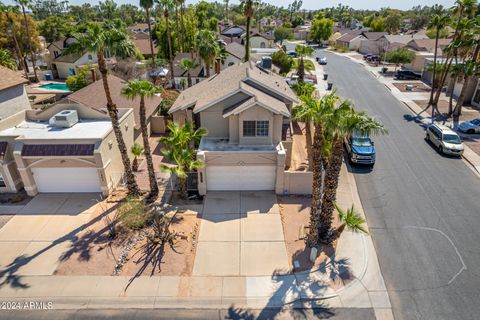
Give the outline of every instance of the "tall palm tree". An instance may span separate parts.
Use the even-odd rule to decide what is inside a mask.
[[[295,49],[297,53],[299,53],[300,56],[299,61],[297,73],[298,75],[298,81],[302,83],[304,82],[305,70],[304,58],[312,55],[314,51],[314,49],[308,46],[302,45],[297,45]]]
[[[214,62],[217,56],[219,51],[219,47],[216,40],[216,36],[214,32],[207,30],[201,30],[197,33],[196,42],[197,50],[200,58],[204,61],[206,69],[206,76],[210,78],[210,68]]]
[[[433,103],[434,94],[436,81],[436,71],[438,47],[438,43],[441,29],[442,30],[445,28],[449,22],[449,15],[445,14],[435,14],[431,19],[428,24],[428,28],[434,28],[436,32],[435,35],[435,45],[434,54],[432,83],[429,103],[432,107],[432,122],[434,118],[434,114],[436,107]]]
[[[150,49],[151,51],[153,65],[155,66],[155,58],[153,42],[152,34],[151,30],[150,11],[153,6],[154,2],[153,0],[140,0],[140,6],[145,10],[148,28],[149,34]]]
[[[229,0],[224,0],[225,8],[225,21],[228,22],[229,4]]]
[[[29,0],[15,0],[21,7],[24,20],[24,23],[27,41],[27,47],[30,54],[31,59],[32,63],[32,67],[34,72],[34,76],[35,82],[39,82],[36,67],[36,62],[34,50],[31,43],[30,33],[28,21],[27,19],[26,8],[27,7],[29,6],[30,2]]]
[[[173,86],[175,85],[173,67],[173,58],[174,60],[173,54],[172,41],[170,32],[169,19],[170,11],[174,9],[175,7],[175,0],[156,0],[157,2],[163,10],[163,14],[165,19],[168,48],[168,54],[170,74],[172,85]]]
[[[179,66],[179,67],[187,72],[187,81],[188,87],[191,87],[192,85],[192,81],[190,71],[198,66],[197,65],[193,60],[186,58],[184,58],[180,61]]]
[[[245,61],[249,61],[250,59],[250,33],[251,21],[254,14],[254,9],[257,2],[254,0],[243,0],[240,2],[240,6],[242,7],[244,15],[246,18],[246,32],[245,53]]]
[[[138,157],[139,157],[144,153],[144,149],[141,144],[135,143],[134,143],[131,148],[130,150],[131,152],[134,156],[134,158],[132,162],[132,169],[134,172],[138,171]]]
[[[16,62],[14,57],[12,55],[9,50],[5,49],[0,49],[0,65],[10,69],[12,70],[16,70],[17,68]]]
[[[181,48],[182,52],[186,52],[186,50],[185,46],[186,46],[185,42],[186,42],[185,36],[185,32],[184,13],[184,8],[185,0],[177,0],[180,6],[180,28],[181,34]]]
[[[113,102],[108,82],[108,73],[107,64],[105,58],[105,52],[108,51],[114,56],[125,57],[132,57],[136,55],[135,47],[128,35],[125,31],[118,28],[111,23],[106,23],[102,25],[98,23],[91,23],[86,29],[84,33],[80,33],[73,35],[78,41],[71,44],[64,50],[63,54],[75,53],[88,51],[93,52],[97,55],[98,65],[102,78],[103,85],[107,101],[107,109],[111,119],[112,125],[117,141],[122,160],[126,178],[126,183],[129,194],[135,196],[139,194],[139,189],[133,173],[127,149],[120,126],[117,105]]]
[[[122,95],[132,100],[140,96],[140,124],[142,133],[144,152],[147,163],[150,187],[150,199],[154,200],[158,195],[159,190],[155,175],[155,171],[149,141],[149,136],[147,123],[146,119],[145,98],[150,98],[159,93],[164,92],[163,88],[156,86],[149,81],[143,80],[130,80],[122,90]]]
[[[184,52],[184,45],[185,39],[184,41],[185,34],[184,36],[183,21],[183,12],[182,14],[184,0],[175,0],[175,6],[176,26],[177,32],[179,35],[178,40],[181,51]]]
[[[174,166],[162,164],[160,168],[164,171],[174,174],[178,179],[178,183],[180,195],[183,199],[187,197],[187,181],[188,173],[203,167],[203,163],[199,160],[196,160],[196,154],[193,146],[199,143],[201,138],[207,134],[207,131],[203,128],[199,128],[195,130],[192,124],[188,122],[183,125],[181,125],[173,121],[168,123],[169,136],[163,137],[159,140],[167,146],[161,150],[165,157],[175,163]]]

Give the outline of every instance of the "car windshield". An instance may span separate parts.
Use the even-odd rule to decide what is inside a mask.
[[[475,119],[470,122],[475,125],[480,125],[480,119]]]
[[[371,142],[369,138],[353,138],[352,140],[352,144],[355,146],[371,146]]]
[[[444,135],[443,136],[443,141],[447,143],[456,144],[461,144],[460,138],[457,135],[453,134],[446,134]]]

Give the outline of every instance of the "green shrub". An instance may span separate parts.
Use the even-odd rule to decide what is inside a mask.
[[[293,57],[288,56],[283,50],[278,50],[278,51],[272,54],[272,63],[280,69],[280,74],[286,74],[290,71],[293,66],[294,62],[292,58]]]
[[[127,201],[122,203],[118,209],[118,215],[121,222],[124,226],[131,229],[136,230],[143,228],[146,224],[150,216],[150,212],[145,205],[143,201],[135,200],[131,199],[127,199]]]

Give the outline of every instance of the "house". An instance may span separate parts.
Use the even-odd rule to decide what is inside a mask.
[[[23,188],[31,196],[45,192],[97,192],[106,195],[121,182],[123,174],[123,166],[116,139],[108,113],[105,109],[96,109],[76,104],[57,104],[45,110],[24,110],[0,121],[0,192],[17,192]],[[132,109],[119,109],[119,121],[127,148],[130,149],[133,143],[133,134],[134,118]]]
[[[145,59],[152,59],[152,53],[150,45],[150,34],[148,29],[148,25],[145,23],[140,23],[135,25],[134,25],[127,28],[127,31],[136,47],[141,54],[142,54]],[[153,50],[155,57],[158,52],[156,45],[156,41],[153,41]]]
[[[221,35],[226,37],[233,38],[240,38],[246,31],[246,29],[244,27],[236,25],[234,25],[226,28],[221,31]]]
[[[77,74],[80,67],[91,64],[97,63],[97,57],[94,53],[90,52],[79,53],[66,55],[62,54],[65,48],[70,44],[77,41],[72,37],[68,37],[58,41],[50,43],[47,48],[50,53],[49,64],[55,78],[66,79],[68,76]],[[106,58],[110,58],[108,51],[106,54]]]
[[[126,85],[126,81],[113,75],[108,75],[108,81],[109,87],[113,101],[119,109],[125,109],[132,108],[134,117],[133,136],[134,141],[142,145],[142,140],[140,124],[140,110],[139,106],[140,102],[139,98],[132,100],[125,98],[121,93],[122,88]],[[102,81],[98,80],[87,86],[73,93],[66,97],[65,102],[69,103],[80,104],[93,108],[98,109],[106,108],[107,102]],[[151,98],[145,99],[146,118],[149,133],[151,132],[150,123],[152,116],[156,114],[162,99],[159,93]]]
[[[274,42],[275,38],[273,35],[265,33],[256,32],[252,32],[250,35],[250,48],[273,48],[274,46]],[[246,43],[245,42],[245,38],[246,34],[241,35],[242,40],[242,44]]]
[[[468,85],[465,92],[464,105],[471,104],[474,106],[480,107],[480,78],[474,75],[469,81]],[[457,100],[460,95],[464,85],[464,77],[459,77],[456,82],[453,86],[453,97]]]
[[[230,43],[225,46],[225,51],[227,55],[226,59],[223,61],[222,65],[222,69],[238,64],[243,62],[245,58],[245,47],[242,45],[235,42],[231,43]]]
[[[175,121],[179,123],[191,121],[198,127],[207,128],[208,135],[202,138],[196,155],[205,165],[198,171],[198,184],[200,195],[215,190],[275,190],[278,194],[283,192],[286,151],[282,144],[282,133],[284,126],[289,127],[291,107],[298,102],[295,94],[282,78],[275,74],[267,73],[256,67],[250,62],[232,66],[181,93],[169,111]]]
[[[174,64],[173,69],[174,76],[175,82],[175,87],[178,89],[184,89],[187,85],[188,77],[188,73],[179,66],[182,59],[188,59],[192,60],[196,62],[196,67],[190,70],[190,74],[192,81],[192,85],[196,84],[205,79],[206,79],[206,71],[200,58],[196,54],[188,53],[183,53],[179,52],[175,57],[173,63]],[[212,73],[212,67],[211,70]]]
[[[21,111],[31,109],[31,106],[26,92],[25,85],[29,82],[17,72],[2,66],[0,66],[0,120],[7,118]]]
[[[380,53],[377,42],[379,38],[389,34],[386,32],[364,32],[363,35],[364,35],[366,39],[362,40],[360,45],[359,52],[363,54],[378,54]]]
[[[311,25],[302,25],[295,27],[293,31],[294,39],[296,40],[300,40],[309,41],[310,39],[310,33]]]
[[[360,46],[362,40],[367,39],[363,36],[361,32],[349,32],[336,39],[336,45],[342,47],[347,48],[350,50],[357,50],[361,47]]]
[[[415,59],[410,63],[403,66],[406,68],[418,72],[422,71],[425,64],[425,60],[428,58],[434,59],[435,43],[435,39],[414,39],[407,43],[406,48],[410,50],[415,53]],[[437,57],[443,57],[443,50],[451,41],[451,39],[439,39],[438,44]]]

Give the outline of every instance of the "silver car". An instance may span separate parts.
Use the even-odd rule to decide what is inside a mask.
[[[464,151],[464,146],[459,137],[458,134],[453,131],[449,128],[443,125],[431,124],[426,130],[426,134],[425,139],[433,144],[437,148],[439,152],[450,155],[454,155],[461,156]]]
[[[480,133],[480,118],[476,118],[476,119],[470,121],[466,121],[459,124],[458,129],[462,132],[469,134]]]

